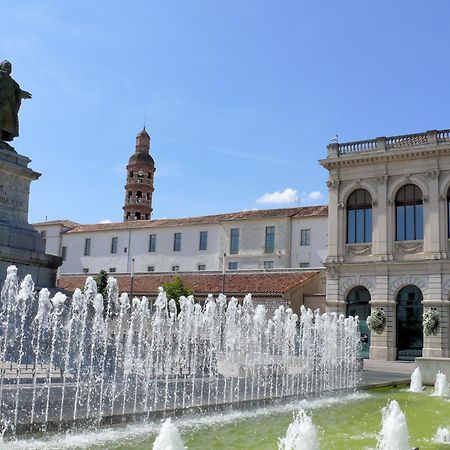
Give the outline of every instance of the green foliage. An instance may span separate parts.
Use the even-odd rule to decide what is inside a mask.
[[[376,308],[372,313],[367,319],[367,324],[370,329],[374,332],[378,334],[380,334],[384,331],[386,324],[387,319],[386,318],[386,314],[382,308]]]
[[[94,276],[94,281],[96,282],[97,286],[97,293],[102,294],[103,298],[103,305],[104,307],[103,314],[106,315],[108,304],[107,284],[108,276],[107,272],[105,270],[101,270],[95,278]]]
[[[423,314],[423,328],[425,336],[437,335],[440,325],[440,321],[439,312],[434,308],[427,308]]]
[[[170,282],[164,283],[162,287],[165,291],[168,299],[174,299],[178,305],[179,300],[180,296],[188,296],[193,294],[192,289],[188,286],[184,286],[183,282],[179,276],[177,276]]]

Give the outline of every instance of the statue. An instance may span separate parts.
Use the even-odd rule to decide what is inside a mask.
[[[13,148],[4,141],[12,141],[15,137],[19,136],[19,129],[18,114],[21,104],[22,99],[29,99],[33,96],[29,92],[21,90],[19,85],[11,76],[12,66],[10,62],[6,60],[0,63],[0,147],[6,147],[13,150]]]

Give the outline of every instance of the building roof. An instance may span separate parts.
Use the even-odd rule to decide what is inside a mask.
[[[312,206],[292,208],[243,211],[231,213],[184,218],[168,219],[144,220],[113,223],[79,225],[71,229],[68,233],[76,233],[102,231],[126,229],[151,228],[166,226],[179,226],[207,224],[216,224],[229,221],[248,220],[286,218],[319,217],[324,217],[328,216],[328,205],[319,205],[317,206]]]
[[[60,219],[58,220],[54,220],[42,222],[35,223],[31,224],[35,227],[38,226],[46,226],[61,225],[68,228],[73,228],[79,226],[80,224],[76,222],[71,221],[71,220],[64,219]]]
[[[271,272],[249,273],[226,273],[225,280],[225,293],[229,295],[246,294],[250,292],[255,295],[262,294],[270,295],[286,293],[307,283],[313,278],[318,275],[320,271],[300,272]],[[219,294],[222,290],[222,273],[207,274],[175,273],[173,274],[135,274],[133,281],[133,294],[138,295],[156,295],[160,286],[167,282],[172,281],[177,275],[181,278],[185,286],[189,286],[195,294]],[[73,292],[76,288],[83,288],[86,277],[79,275],[61,275],[57,286]],[[129,292],[131,280],[129,275],[116,275],[120,292]]]

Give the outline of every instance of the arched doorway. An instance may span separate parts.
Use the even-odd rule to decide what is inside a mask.
[[[361,337],[362,346],[361,353],[361,357],[365,358],[369,358],[370,338],[370,332],[366,320],[370,313],[370,305],[371,295],[367,288],[363,286],[356,286],[350,290],[347,296],[346,316],[359,316],[359,326]]]
[[[409,285],[402,288],[397,295],[397,309],[396,330],[397,352],[397,359],[402,360],[413,360],[417,357],[422,357],[423,339],[423,330],[422,319],[423,309],[422,302],[423,296],[421,291],[417,286]]]

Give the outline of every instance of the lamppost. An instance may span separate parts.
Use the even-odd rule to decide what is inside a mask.
[[[222,294],[225,294],[225,265],[226,253],[223,254],[222,269]]]

